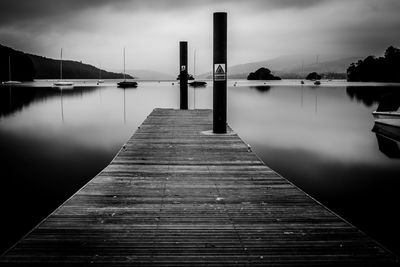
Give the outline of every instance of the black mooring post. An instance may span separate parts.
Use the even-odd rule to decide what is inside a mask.
[[[213,133],[226,133],[227,111],[227,13],[223,12],[215,12],[213,19]]]
[[[188,109],[188,76],[187,63],[188,59],[187,52],[188,51],[187,46],[187,42],[185,41],[181,41],[180,44],[180,109]]]

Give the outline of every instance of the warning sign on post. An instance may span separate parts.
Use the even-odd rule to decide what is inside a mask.
[[[225,81],[226,79],[226,65],[224,64],[214,64],[214,81]]]

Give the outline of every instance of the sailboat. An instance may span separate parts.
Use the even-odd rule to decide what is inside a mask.
[[[9,72],[8,70],[9,74],[8,72],[9,76],[9,80],[2,83],[2,84],[9,85],[14,85],[22,83],[18,81],[12,81],[11,76],[11,56],[9,56],[9,63],[8,61],[9,65],[8,63],[9,67],[8,65]]]
[[[194,52],[194,81],[187,84],[191,85],[189,86],[198,87],[202,87],[206,86],[207,83],[203,81],[196,81],[195,74],[196,76],[195,72],[196,58],[196,49]]]
[[[60,58],[60,79],[59,81],[54,83],[54,86],[66,86],[70,87],[73,86],[74,83],[69,81],[63,81],[62,74],[63,70],[62,69],[62,65],[63,67],[62,62],[63,62],[62,57],[63,50],[61,47]]]
[[[321,81],[318,79],[318,75],[316,73],[315,82],[314,80],[314,85],[321,85]],[[317,68],[319,63],[318,57],[319,58],[318,54],[316,57],[316,62]]]
[[[119,82],[117,83],[118,87],[123,88],[136,88],[138,85],[138,83],[134,81],[128,81],[126,80],[125,65],[125,46],[123,51],[124,65],[124,71],[123,73],[124,77],[124,81]]]
[[[104,80],[101,79],[101,73],[102,69],[101,71],[101,66],[100,64],[99,73],[99,81],[98,79],[97,84],[104,83]]]

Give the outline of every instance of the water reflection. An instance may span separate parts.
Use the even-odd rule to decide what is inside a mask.
[[[194,89],[192,90],[193,94],[193,109],[194,109],[198,108],[196,106],[196,90],[199,90],[200,92],[207,87],[207,84],[197,84],[193,86],[190,86]],[[189,92],[190,94],[190,91]]]
[[[303,103],[304,93],[303,83],[301,86],[301,107],[303,107]]]
[[[19,88],[9,86],[7,91],[6,86],[0,86],[0,117],[9,115],[16,111],[17,111],[21,110],[24,106],[28,105],[34,99],[35,95],[36,94],[32,91],[27,90],[21,91],[17,89]]]
[[[373,113],[373,115],[375,122],[372,132],[376,133],[379,150],[389,158],[400,158],[400,114],[398,110],[400,106],[400,92],[394,89],[392,92],[382,95],[379,100],[379,105]]]
[[[250,89],[254,89],[261,93],[267,93],[271,90],[271,86],[265,85],[260,85],[258,86],[249,86]]]
[[[0,117],[12,115],[14,113],[20,111],[33,103],[43,101],[50,98],[57,97],[61,97],[61,91],[64,97],[73,97],[77,95],[83,96],[83,94],[88,94],[99,88],[94,86],[77,87],[73,88],[67,87],[43,87],[9,86],[8,85],[8,90],[3,90],[7,87],[3,86],[0,86]]]
[[[311,195],[385,245],[399,252],[400,221],[393,212],[397,207],[400,170],[399,158],[390,158],[378,150],[388,146],[379,144],[375,132],[370,132],[374,122],[371,112],[375,110],[378,99],[360,88],[354,91],[354,87],[325,82],[318,89],[308,85],[301,86],[299,81],[276,81],[272,84],[265,85],[261,82],[239,81],[228,88],[228,122],[239,135],[250,144],[265,163]],[[9,216],[0,221],[0,251],[25,233],[108,164],[118,150],[151,111],[156,107],[179,108],[179,86],[161,82],[141,82],[137,89],[117,89],[116,85],[106,83],[98,87],[76,87],[72,90],[43,87],[13,88],[3,87],[1,91],[0,146],[0,162],[2,170],[2,183],[0,187],[0,209]],[[212,84],[203,89],[189,90],[189,104],[198,108],[212,108]],[[14,199],[17,194],[19,199],[11,204],[9,199]]]
[[[63,101],[63,91],[64,90],[60,89],[60,93],[61,107],[61,111],[62,123],[64,123],[64,116]]]
[[[379,103],[383,96],[388,94],[392,94],[400,91],[400,87],[396,86],[347,86],[346,89],[347,94],[352,100],[355,99],[362,102],[364,104],[368,107],[370,107],[375,104]]]
[[[395,189],[400,185],[400,169],[399,158],[390,158],[381,152],[375,133],[371,132],[374,121],[372,113],[376,108],[380,95],[397,89],[393,87],[377,87],[362,89],[366,87],[343,86],[326,86],[327,82],[317,88],[307,85],[289,86],[271,86],[268,94],[256,93],[252,90],[247,92],[241,88],[234,87],[230,89],[231,98],[229,102],[229,122],[245,141],[250,144],[267,165],[278,172],[343,217],[397,253],[400,253],[400,246],[397,241],[400,237],[400,219],[392,215],[390,210],[396,209],[400,198]],[[372,94],[374,99],[369,106],[364,103]]]

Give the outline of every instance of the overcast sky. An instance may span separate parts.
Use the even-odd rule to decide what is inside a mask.
[[[64,47],[64,58],[81,61],[108,69],[122,69],[122,48],[126,46],[126,64],[128,69],[148,69],[176,75],[178,71],[178,45],[180,40],[189,41],[189,71],[192,72],[193,50],[197,49],[196,72],[199,74],[210,70],[212,65],[212,12],[228,11],[228,65],[259,61],[289,54],[336,54],[364,56],[371,54],[380,55],[389,45],[400,46],[400,0],[249,0],[245,1],[233,0],[96,0],[0,0],[0,43],[16,49],[53,58],[59,58],[60,47]]]

